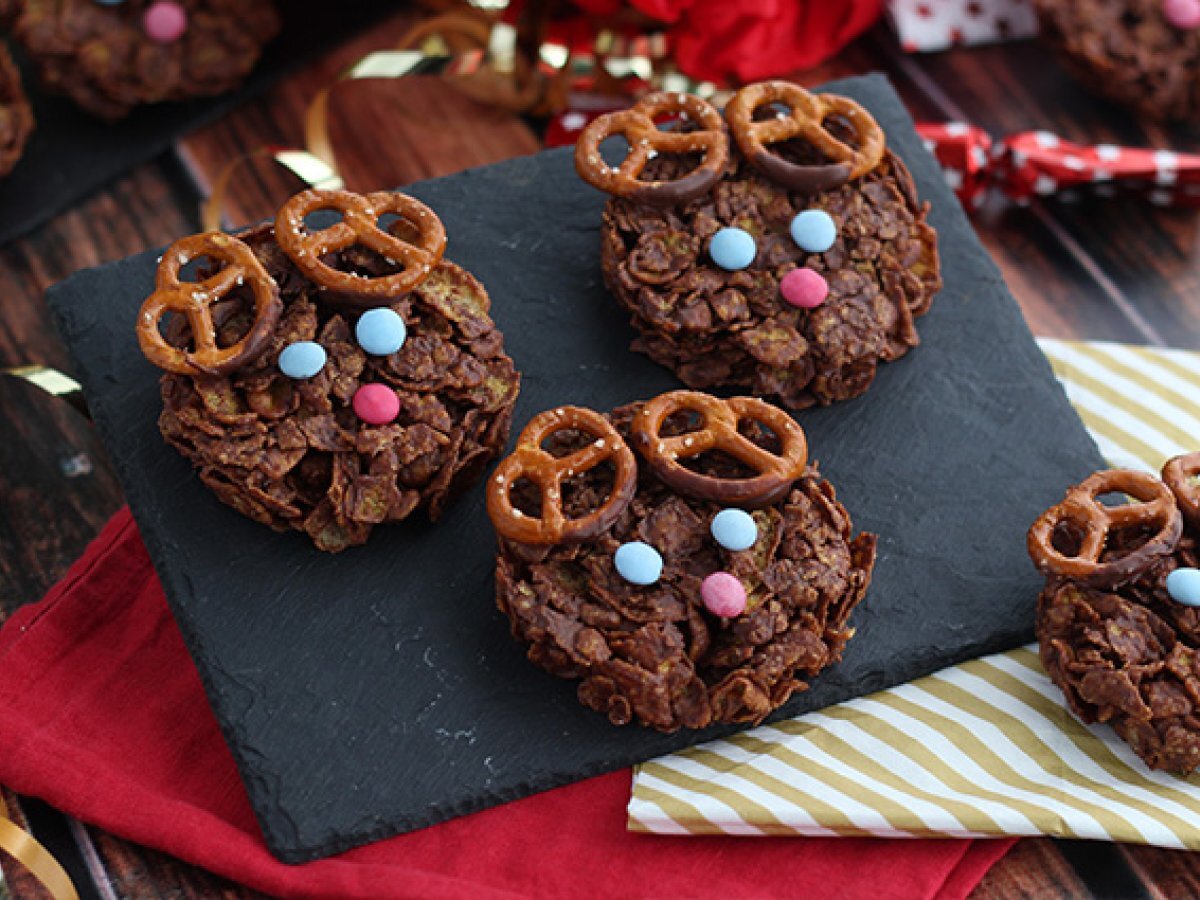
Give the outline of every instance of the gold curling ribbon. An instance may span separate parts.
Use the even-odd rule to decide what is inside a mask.
[[[371,52],[341,72],[334,82],[321,89],[309,104],[305,116],[305,143],[308,151],[336,171],[338,167],[329,134],[329,98],[334,89],[344,82],[368,79],[395,80],[421,74],[439,74],[451,79],[460,90],[477,100],[515,112],[525,112],[533,109],[542,97],[545,86],[538,72],[518,52],[519,34],[513,26],[497,21],[490,13],[469,9],[435,17],[417,24],[402,37],[394,49]]]
[[[209,197],[201,203],[200,216],[202,228],[206,231],[217,231],[222,229],[222,213],[226,200],[232,175],[241,164],[255,158],[268,157],[295,175],[309,187],[335,190],[345,187],[340,175],[323,160],[301,149],[270,145],[262,147],[243,155],[236,157],[222,168],[215,179]]]
[[[209,197],[201,204],[200,217],[204,230],[221,230],[222,215],[233,174],[242,163],[267,156],[294,174],[310,188],[340,189],[344,186],[328,131],[328,107],[330,92],[343,81],[367,79],[395,79],[422,74],[470,75],[479,72],[488,59],[497,72],[513,64],[516,41],[515,31],[509,26],[493,22],[491,16],[480,11],[442,15],[418,24],[403,37],[397,49],[372,52],[356,61],[318,92],[305,110],[305,148],[266,146],[234,158],[221,169],[214,181]],[[478,99],[495,102],[497,97],[476,95]],[[525,104],[526,98],[519,96],[509,102]]]
[[[79,900],[77,892],[70,878],[59,862],[30,834],[16,825],[8,816],[8,812],[2,797],[0,797],[0,849],[6,852],[37,879],[55,900]]]
[[[719,104],[730,96],[711,82],[698,82],[660,65],[667,57],[666,37],[661,32],[629,37],[605,28],[598,33],[591,52],[573,53],[568,47],[544,40],[544,22],[520,17],[516,27],[498,20],[497,13],[507,7],[507,0],[472,0],[414,25],[392,49],[371,52],[354,62],[314,96],[304,115],[304,148],[263,147],[235,158],[218,173],[208,199],[201,204],[201,223],[206,230],[219,230],[233,172],[245,161],[267,156],[299,177],[308,187],[334,189],[344,188],[329,131],[329,103],[332,92],[344,82],[362,80],[396,80],[415,75],[441,75],[472,99],[516,113],[547,115],[565,110],[573,84],[589,80],[597,92],[605,94],[638,93],[648,88],[693,93]]]
[[[76,380],[58,370],[43,365],[28,365],[1,369],[0,374],[6,374],[24,380],[50,395],[64,400],[90,420],[90,413],[86,405],[82,387]]]

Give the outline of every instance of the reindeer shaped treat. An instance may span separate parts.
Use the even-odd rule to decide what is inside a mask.
[[[736,386],[761,396],[775,396],[793,410],[852,398],[868,390],[880,362],[897,359],[919,342],[914,319],[927,312],[941,284],[935,231],[925,223],[929,206],[918,203],[912,178],[901,160],[886,149],[883,131],[867,111],[849,98],[808,92],[790,82],[772,81],[743,87],[721,113],[697,96],[664,92],[648,95],[630,109],[599,117],[584,130],[576,146],[576,168],[583,180],[612,195],[603,213],[601,263],[606,285],[629,314],[638,336],[632,346],[675,372],[690,387]],[[625,160],[612,167],[600,153],[600,143],[621,135],[629,146]]]
[[[1072,710],[1086,723],[1107,722],[1151,768],[1190,774],[1200,763],[1200,451],[1168,461],[1160,478],[1132,470],[1111,470],[1096,473],[1070,489],[1063,501],[1042,514],[1028,531],[1029,556],[1048,579],[1037,604],[1037,631],[1044,667],[1063,692]],[[1103,496],[1125,495],[1130,500],[1116,506],[1102,501]]]
[[[552,409],[533,418],[487,484],[488,511],[498,535],[497,602],[532,661],[556,676],[579,680],[579,701],[620,725],[633,721],[664,731],[735,722],[759,722],[839,657],[853,630],[846,621],[868,589],[875,556],[875,535],[851,536],[851,521],[831,487],[808,462],[805,433],[787,413],[755,397],[722,398],[683,389],[603,414],[577,406]]]
[[[1089,90],[1130,107],[1142,118],[1194,123],[1200,110],[1200,0],[1034,0],[1032,5],[1039,18],[1041,39],[1055,49],[1069,71]]]
[[[115,122],[139,106],[212,96],[236,89],[256,65],[265,46],[280,30],[280,16],[270,0],[7,0],[0,0],[0,22],[22,49],[45,89],[65,96],[90,113]]]
[[[161,434],[195,465],[201,479],[230,507],[274,529],[305,531],[319,549],[334,552],[364,542],[375,525],[404,519],[421,506],[436,520],[452,492],[476,479],[506,441],[520,380],[489,313],[488,293],[472,275],[442,257],[447,238],[439,218],[421,202],[401,194],[308,190],[287,201],[274,222],[235,237],[214,231],[182,239],[163,253],[153,292],[143,304],[136,330],[146,358],[163,369]],[[339,214],[341,219],[317,231],[309,222],[310,215]],[[199,258],[208,261],[192,281],[182,271]]]

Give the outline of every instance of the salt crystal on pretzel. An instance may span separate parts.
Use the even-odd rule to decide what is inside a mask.
[[[728,139],[720,113],[706,101],[693,95],[671,92],[657,92],[645,96],[631,108],[598,117],[585,128],[576,143],[575,162],[577,171],[584,180],[606,193],[638,202],[656,205],[673,205],[703,195],[722,177],[729,160]],[[639,179],[647,163],[661,153],[683,154],[702,153],[704,158],[697,167],[682,177],[671,181],[643,181]],[[617,167],[610,167],[600,155],[599,144],[613,135],[622,135],[629,144],[629,153]],[[676,116],[695,123],[697,130],[661,131],[655,120],[667,116]]]
[[[849,98],[832,94],[813,95],[796,84],[779,80],[756,83],[742,88],[726,106],[726,117],[733,137],[749,162],[773,180],[801,193],[813,194],[832,189],[851,179],[861,177],[876,168],[882,160],[886,144],[882,129],[866,109]],[[799,138],[820,151],[831,162],[815,165],[792,162],[771,150],[771,145]],[[824,122],[834,116],[849,124],[858,146],[851,146],[830,132]],[[755,119],[756,111],[771,105],[787,106],[787,112],[762,120]]]
[[[351,305],[363,308],[388,305],[414,289],[425,280],[441,260],[446,244],[446,233],[438,216],[420,201],[398,192],[384,191],[361,195],[349,191],[310,189],[295,195],[278,212],[275,222],[276,240],[300,270],[318,285],[341,296]],[[380,256],[403,266],[402,271],[381,277],[364,277],[356,273],[334,269],[321,259],[327,254],[347,249],[354,245],[363,245]],[[411,243],[379,227],[378,219],[385,214],[395,214],[415,230],[418,243]],[[324,209],[341,213],[342,220],[325,229],[310,231],[305,221],[308,215]]]
[[[786,412],[758,398],[738,397],[725,400],[701,392],[680,390],[661,395],[646,403],[633,421],[631,440],[659,478],[678,492],[697,498],[725,504],[754,507],[775,503],[787,494],[795,480],[804,473],[807,463],[807,443],[803,430]],[[684,466],[682,462],[710,451],[722,451],[755,470],[757,474],[748,478],[721,478],[696,472]],[[740,421],[752,421],[768,427],[782,445],[778,455],[758,445],[739,432]],[[682,412],[697,413],[703,418],[700,429],[664,438],[660,432],[668,418]]]
[[[264,350],[281,315],[282,307],[278,287],[251,249],[237,238],[218,232],[206,232],[184,238],[172,244],[159,260],[155,291],[144,301],[139,314],[136,331],[139,344],[147,359],[164,370],[187,375],[223,374],[233,371],[257,358]],[[212,305],[248,282],[254,298],[254,319],[248,331],[240,340],[226,347],[219,346]],[[174,312],[185,317],[190,327],[192,350],[176,347],[165,339],[161,330],[163,315]],[[200,282],[180,281],[180,271],[188,263],[203,256],[225,264],[217,273]]]
[[[1032,525],[1027,536],[1027,549],[1032,560],[1042,573],[1074,579],[1094,587],[1113,587],[1136,578],[1148,565],[1174,551],[1182,533],[1182,517],[1171,489],[1155,476],[1136,471],[1115,469],[1097,472],[1069,490],[1062,502],[1044,512]],[[1107,553],[1110,535],[1114,530],[1135,528],[1154,529],[1140,546],[1122,556]],[[1117,506],[1105,506],[1098,500],[1102,495],[1115,492],[1124,493],[1138,501]],[[1074,549],[1060,546],[1064,533],[1078,545]]]
[[[633,498],[637,482],[636,460],[622,437],[604,416],[590,409],[571,406],[546,411],[534,417],[521,433],[513,453],[502,461],[487,486],[487,506],[489,515],[497,532],[508,539],[528,544],[547,545],[592,539],[608,529]],[[567,518],[563,511],[562,486],[566,479],[577,476],[611,460],[616,468],[616,478],[608,500],[597,509],[579,518]],[[582,448],[562,457],[556,457],[542,448],[542,443],[554,434],[566,431],[579,431],[595,439]],[[524,478],[540,489],[542,510],[539,516],[527,515],[513,504],[511,496],[513,485]]]

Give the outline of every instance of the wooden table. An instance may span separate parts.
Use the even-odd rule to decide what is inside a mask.
[[[1021,209],[990,205],[977,217],[978,228],[1037,334],[1200,349],[1200,214],[1132,202],[1085,200],[1076,204],[1048,203]],[[144,165],[28,236],[0,249],[0,367],[31,363],[70,368],[42,300],[46,287],[76,270],[163,244],[199,229],[197,206],[219,168],[237,153],[264,143],[299,144],[303,109],[312,94],[346,64],[371,49],[388,47],[415,18],[403,12],[394,20],[320,60],[224,120],[188,138],[175,153]],[[1088,97],[1035,42],[906,57],[883,24],[820,69],[797,76],[805,84],[875,70],[888,72],[918,120],[969,120],[998,134],[1043,127],[1071,140],[1200,150],[1200,128],[1164,130]],[[12,378],[0,378],[0,619],[21,604],[38,600],[123,502],[111,466],[89,425],[67,406]],[[425,80],[341,86],[335,98],[331,129],[350,188],[371,189],[401,184],[539,150],[538,137],[525,122],[468,101],[440,82]],[[1171,897],[1200,895],[1200,855],[1134,847],[1026,838],[990,872],[973,896]],[[69,819],[37,801],[3,795],[19,822],[30,827],[68,868],[84,897],[251,896],[248,892],[192,867]],[[267,217],[298,185],[285,173],[259,162],[244,167],[233,179],[232,225]],[[2,859],[14,896],[42,896],[30,877]]]

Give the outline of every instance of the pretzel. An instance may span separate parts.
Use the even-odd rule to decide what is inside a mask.
[[[868,111],[851,99],[833,94],[814,95],[795,84],[779,80],[756,83],[742,88],[726,105],[726,118],[735,141],[750,164],[776,182],[804,194],[812,194],[834,188],[853,178],[859,178],[880,165],[885,148],[885,137],[880,127]],[[800,137],[832,161],[826,164],[802,164],[789,161],[769,150],[767,146]],[[824,120],[833,115],[841,117],[853,128],[859,147],[855,149],[832,135],[824,126]],[[789,107],[789,113],[758,121],[753,116],[758,109],[773,102]]]
[[[162,369],[185,375],[226,374],[255,359],[263,352],[281,315],[282,305],[277,285],[250,248],[238,239],[220,232],[205,232],[184,238],[171,245],[162,257],[157,271],[155,290],[142,304],[136,328],[139,345],[147,358]],[[241,340],[227,348],[218,346],[212,306],[243,283],[249,285],[254,297],[254,319],[249,330]],[[169,344],[159,328],[165,312],[182,314],[190,325],[192,349],[188,350]],[[181,282],[179,271],[192,260],[205,256],[226,264],[217,273],[200,282]]]
[[[1194,529],[1200,530],[1200,483],[1194,480],[1200,475],[1200,451],[1176,457],[1168,461],[1162,471],[1162,479],[1170,488],[1187,523]]]
[[[641,452],[660,479],[678,492],[700,499],[724,504],[754,507],[769,505],[785,497],[792,484],[805,470],[807,459],[807,443],[803,430],[786,412],[758,398],[738,397],[724,400],[699,392],[680,390],[661,395],[646,403],[633,419],[631,442]],[[752,467],[758,474],[750,478],[730,479],[695,472],[683,466],[680,461],[714,450],[721,451]],[[738,425],[743,419],[765,424],[782,442],[782,453],[777,455],[759,446],[738,431]],[[660,435],[663,424],[671,415],[682,411],[700,412],[704,420],[700,430],[669,437]]]
[[[411,291],[424,281],[441,260],[446,244],[445,230],[437,215],[422,203],[401,193],[384,191],[361,195],[349,191],[310,189],[293,196],[278,212],[275,222],[276,240],[299,269],[311,280],[326,289],[335,292],[352,305],[361,308],[388,305],[398,297]],[[403,264],[403,270],[387,276],[367,277],[333,268],[320,257],[346,249],[356,244],[364,245],[389,261]],[[378,217],[393,212],[416,228],[420,244],[410,243],[378,227]],[[318,210],[335,210],[342,213],[342,221],[316,232],[307,231],[305,217]]]
[[[711,105],[697,96],[673,92],[655,92],[644,97],[631,108],[598,117],[585,128],[576,144],[575,163],[578,174],[595,187],[610,194],[645,204],[674,205],[703,194],[722,177],[729,158],[728,139],[720,113]],[[703,152],[704,158],[700,165],[684,176],[670,181],[640,181],[639,177],[650,159],[659,153],[683,154]],[[617,134],[623,135],[630,145],[630,151],[618,168],[609,167],[600,155],[599,146],[604,139]],[[654,119],[665,115],[679,115],[698,123],[700,131],[660,131]]]
[[[611,423],[599,413],[581,407],[564,407],[540,413],[531,420],[522,432],[513,453],[501,462],[488,484],[487,505],[489,515],[498,533],[507,538],[524,543],[546,545],[589,540],[606,531],[627,507],[635,492],[637,481],[637,464],[633,453]],[[562,485],[565,479],[581,474],[611,458],[616,468],[616,478],[610,496],[602,506],[582,517],[567,519],[562,507]],[[595,438],[592,443],[563,457],[555,457],[540,446],[551,434],[575,429]],[[510,494],[513,483],[522,478],[532,481],[541,491],[541,517],[528,516],[513,506]]]
[[[1068,490],[1064,500],[1040,515],[1027,534],[1027,551],[1038,569],[1044,573],[1075,579],[1095,587],[1114,587],[1136,577],[1151,563],[1174,550],[1182,531],[1182,519],[1171,491],[1162,481],[1146,473],[1119,469],[1097,472]],[[1122,557],[1101,561],[1111,529],[1136,526],[1155,527],[1156,531],[1145,544]],[[1073,556],[1059,551],[1052,543],[1056,532],[1065,523],[1081,532],[1079,551]],[[1140,502],[1111,507],[1101,504],[1096,498],[1110,492],[1126,493]]]

